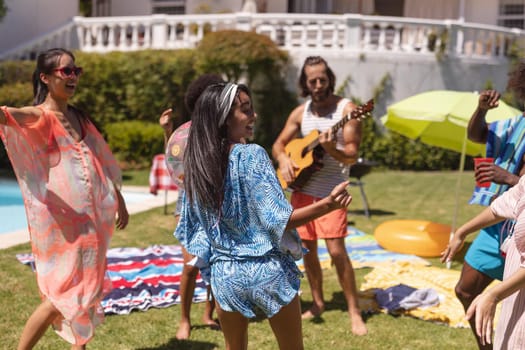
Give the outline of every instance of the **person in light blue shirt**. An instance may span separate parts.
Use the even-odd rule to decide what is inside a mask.
[[[200,96],[192,116],[192,122],[184,157],[184,186],[186,191],[182,200],[182,209],[175,235],[188,252],[196,257],[192,263],[200,268],[203,278],[210,282],[227,349],[247,349],[248,340],[247,333],[249,319],[255,317],[258,310],[267,315],[280,349],[303,349],[300,302],[298,296],[301,273],[294,261],[302,257],[302,246],[295,227],[329,212],[349,205],[352,199],[346,190],[348,180],[336,185],[328,196],[309,206],[294,210],[287,200],[278,181],[272,164],[265,150],[256,144],[243,144],[242,140],[252,138],[256,119],[251,100],[250,91],[243,85],[227,83],[211,85]]]

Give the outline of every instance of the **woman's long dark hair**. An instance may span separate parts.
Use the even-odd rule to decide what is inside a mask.
[[[74,56],[70,51],[60,48],[53,48],[39,54],[37,60],[37,65],[32,77],[33,83],[33,94],[34,96],[33,105],[38,105],[43,103],[49,91],[47,85],[42,82],[40,78],[40,73],[48,74],[52,73],[53,69],[58,68],[60,62],[60,58],[65,54],[70,56],[74,62],[75,58]]]
[[[221,113],[220,108],[221,94],[227,84],[215,84],[206,88],[197,101],[192,116],[192,122],[184,155],[184,185],[190,202],[197,203],[217,214],[222,204],[224,186],[224,181],[228,165],[229,145],[226,122],[219,126]],[[243,90],[250,97],[250,92],[246,86],[240,84],[236,94]],[[232,106],[236,104],[237,97],[230,108],[228,119],[233,111]]]

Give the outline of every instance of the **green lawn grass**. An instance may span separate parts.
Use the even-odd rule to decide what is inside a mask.
[[[307,321],[303,323],[305,349],[477,349],[469,329],[456,329],[404,316],[399,317],[383,314],[368,315],[366,319],[370,334],[362,338],[351,335],[343,298],[334,269],[324,270],[324,287],[327,310],[318,322]],[[362,231],[373,234],[375,227],[383,221],[395,219],[419,219],[451,224],[454,214],[456,185],[458,177],[458,172],[421,172],[375,171],[363,178],[372,215],[370,219],[363,216],[363,206],[357,186],[350,189],[355,198],[349,208],[349,220]],[[190,341],[177,341],[175,337],[180,311],[178,306],[133,313],[126,316],[107,316],[105,323],[97,328],[97,334],[87,348],[105,350],[133,349],[150,350],[173,349],[224,349],[222,334],[204,327],[201,321],[204,304],[194,304],[192,311],[192,321],[194,326]],[[38,292],[34,275],[28,267],[18,263],[14,254],[30,251],[30,244],[23,244],[0,251],[0,349],[16,349],[17,340],[25,322],[39,302]],[[164,215],[162,207],[131,216],[129,228],[116,232],[112,242],[113,247],[125,246],[144,247],[154,244],[175,244],[172,234],[175,223],[173,215]],[[266,319],[251,322],[249,330],[249,349],[264,350],[276,349],[276,342]],[[480,211],[480,207],[466,205],[474,183],[472,171],[461,175],[461,185],[459,189],[459,204],[458,225]],[[68,349],[67,345],[50,329],[35,349]],[[147,184],[147,172],[125,173],[126,184]],[[307,280],[303,280],[303,289],[302,302],[305,309],[311,301]],[[358,288],[370,269],[357,269],[356,276]],[[462,264],[461,255],[452,265],[452,269],[460,269]],[[435,266],[444,266],[436,259],[429,259]]]

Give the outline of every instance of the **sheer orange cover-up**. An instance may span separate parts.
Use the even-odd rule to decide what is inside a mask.
[[[106,252],[114,229],[116,212],[118,204],[116,191],[121,185],[121,172],[107,144],[91,122],[86,119],[81,122],[83,129],[83,140],[76,142],[52,111],[45,110],[36,122],[24,125],[17,123],[6,107],[1,107],[7,117],[7,125],[0,125],[0,134],[15,172],[23,195],[36,270],[38,285],[42,298],[47,299],[61,312],[63,319],[54,321],[53,326],[57,333],[70,343],[79,345],[87,343],[93,335],[95,326],[103,321],[103,313],[100,303],[103,297],[112,287],[106,275]]]

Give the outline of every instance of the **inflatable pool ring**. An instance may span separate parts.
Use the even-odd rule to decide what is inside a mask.
[[[450,226],[429,221],[419,220],[391,220],[378,225],[374,232],[374,236],[379,245],[387,250],[399,253],[411,254],[423,257],[439,257],[441,253],[448,245],[451,230]]]
[[[190,121],[183,124],[172,133],[167,143],[165,157],[167,167],[171,177],[179,188],[184,188],[184,174],[183,163],[184,151],[186,147],[187,139],[192,121]]]

